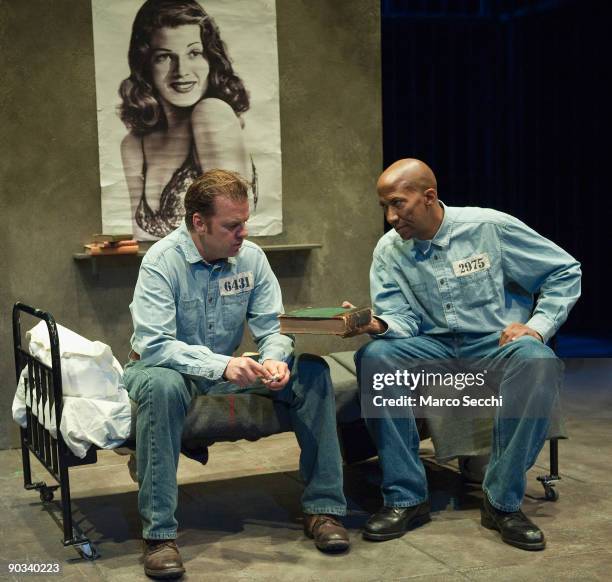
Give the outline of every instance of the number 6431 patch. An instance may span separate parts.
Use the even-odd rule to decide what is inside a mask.
[[[220,295],[226,296],[229,295],[234,295],[246,292],[253,289],[254,282],[253,271],[249,271],[247,272],[242,272],[219,280],[219,285]]]
[[[464,259],[459,260],[452,263],[454,274],[458,277],[462,277],[477,272],[486,270],[490,268],[490,261],[487,253],[483,253]]]

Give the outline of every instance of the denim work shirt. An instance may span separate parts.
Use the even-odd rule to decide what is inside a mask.
[[[143,259],[130,309],[135,327],[130,344],[146,365],[168,367],[181,373],[214,381],[221,379],[233,352],[238,348],[241,341],[246,320],[260,352],[260,362],[269,359],[287,361],[293,352],[293,339],[280,333],[280,325],[277,317],[283,310],[280,286],[263,251],[253,243],[245,241],[236,257],[209,263],[203,260],[184,223],[173,232],[152,246]]]
[[[522,323],[538,332],[546,342],[557,332],[580,295],[581,264],[558,246],[513,217],[495,210],[475,207],[448,207],[440,203],[444,209],[444,219],[432,241],[403,240],[395,230],[387,232],[379,241],[374,251],[370,275],[370,284],[374,313],[388,325],[388,329],[377,337],[402,338],[425,334],[435,335],[444,334],[488,333],[502,330],[512,322]],[[538,297],[535,307],[533,303],[536,292]]]

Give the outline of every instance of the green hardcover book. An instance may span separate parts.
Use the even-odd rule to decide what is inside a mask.
[[[296,334],[316,334],[346,336],[358,328],[368,324],[371,320],[372,314],[370,307],[345,308],[341,307],[325,307],[321,308],[311,308],[299,309],[279,316],[281,328],[281,333]]]

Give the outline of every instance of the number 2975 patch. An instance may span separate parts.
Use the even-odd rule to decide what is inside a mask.
[[[490,268],[490,261],[487,253],[483,253],[464,259],[459,260],[452,263],[454,274],[458,277],[465,276],[477,272],[486,270]]]
[[[234,295],[246,292],[253,289],[254,279],[252,270],[247,272],[242,272],[232,276],[223,278],[219,280],[219,290],[221,296]]]

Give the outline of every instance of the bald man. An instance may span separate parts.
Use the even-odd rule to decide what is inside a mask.
[[[406,407],[372,406],[384,375],[429,361],[477,360],[500,371],[499,393],[507,405],[492,412],[495,416],[490,459],[483,483],[484,499],[481,511],[481,525],[500,532],[504,542],[526,550],[543,550],[546,542],[542,531],[519,510],[526,488],[525,472],[533,465],[546,439],[551,409],[557,395],[561,372],[554,354],[545,344],[564,322],[580,294],[580,264],[569,254],[518,220],[499,211],[474,207],[447,207],[438,198],[436,178],[432,170],[420,160],[404,158],[386,169],[377,181],[378,198],[393,229],[385,234],[375,248],[370,274],[371,294],[375,317],[370,325],[360,331],[372,334],[373,339],[356,354],[366,424],[378,448],[383,475],[382,485],[383,507],[367,521],[363,534],[366,539],[382,541],[402,536],[407,531],[430,520],[425,470],[418,456],[419,440],[412,404]]]

